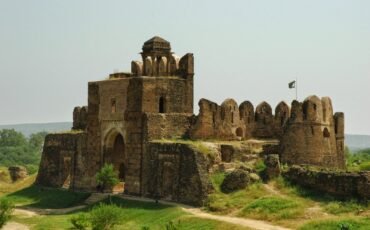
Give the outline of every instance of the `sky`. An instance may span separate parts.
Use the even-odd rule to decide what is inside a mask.
[[[112,0],[108,1],[88,0],[35,0],[31,1],[17,0],[0,0],[0,124],[5,124],[71,121],[74,106],[87,105],[87,82],[104,79],[112,72],[130,70],[131,60],[140,60],[141,45],[152,37],[158,35],[171,42],[172,51],[181,56],[188,52],[195,53],[195,91],[194,112],[199,113],[197,103],[201,97],[220,103],[227,98],[233,98],[239,103],[248,100],[256,105],[265,100],[274,108],[280,101],[291,102],[295,97],[295,90],[288,89],[288,82],[298,78],[298,99],[303,100],[309,95],[331,96],[335,111],[344,112],[346,117],[346,134],[370,134],[370,1],[364,0],[309,0],[305,1],[293,0],[231,0],[227,1],[205,0],[176,1],[172,0],[138,1]]]

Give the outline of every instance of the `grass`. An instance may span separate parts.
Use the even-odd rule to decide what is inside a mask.
[[[33,184],[36,178],[36,175],[34,174],[22,180],[18,181],[14,183],[10,182],[10,178],[2,181],[0,181],[0,196],[4,196],[5,195],[28,187]]]
[[[304,225],[299,229],[302,230],[313,230],[311,229],[320,230],[368,230],[370,225],[370,218],[364,218],[350,219],[346,218],[348,219],[338,219],[319,221],[314,221]]]
[[[351,213],[349,212],[355,213],[359,213],[363,210],[367,209],[368,208],[366,204],[360,204],[359,202],[352,200],[348,200],[350,201],[331,201],[327,203],[324,207],[324,210],[329,213],[332,214],[336,214]]]
[[[198,229],[205,230],[220,230],[224,229],[235,230],[248,229],[242,227],[222,222],[211,220],[197,218],[184,212],[178,207],[170,206],[161,204],[157,204],[153,202],[144,202],[125,200],[118,197],[112,197],[112,202],[122,208],[123,212],[122,218],[124,223],[115,229],[130,230],[140,230],[143,226],[148,227],[152,230],[160,230],[165,229],[165,225],[171,221],[173,221],[176,225],[178,222],[182,230]],[[33,229],[67,229],[71,228],[70,218],[81,213],[89,211],[93,206],[90,207],[82,211],[64,215],[57,215],[39,216],[28,218],[23,218],[20,216],[15,217],[14,221],[25,224]]]
[[[163,139],[159,140],[156,140],[151,142],[158,143],[174,143],[185,144],[196,151],[205,155],[212,156],[210,157],[215,157],[215,152],[204,143],[206,142],[200,141],[194,141],[186,139]]]
[[[267,193],[263,187],[261,183],[256,183],[249,186],[245,189],[234,192],[227,194],[221,192],[220,186],[225,176],[225,173],[217,173],[213,175],[212,174],[211,179],[212,183],[216,191],[212,194],[210,194],[207,202],[206,209],[212,212],[215,212],[219,214],[228,214],[234,211],[238,210],[242,208],[254,200],[262,197],[267,195]]]
[[[66,190],[50,188],[46,188],[34,185],[31,186],[12,193],[5,195],[9,200],[18,205],[27,205],[32,207],[41,208],[64,208],[74,206],[80,203],[86,199],[90,194],[88,193],[77,192],[73,192]]]
[[[263,197],[256,200],[250,203],[243,208],[240,213],[240,216],[244,216],[253,217],[259,219],[268,220],[289,219],[297,217],[302,215],[303,211],[301,203],[293,199],[289,199],[273,196],[269,197]]]

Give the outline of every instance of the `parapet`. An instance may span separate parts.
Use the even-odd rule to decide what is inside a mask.
[[[245,101],[238,105],[234,99],[226,99],[221,105],[202,98],[199,102],[200,110],[198,116],[196,116],[190,131],[190,137],[193,139],[217,139],[232,140],[256,138],[279,139],[282,134],[284,126],[290,115],[290,107],[284,102],[279,103],[275,110],[275,115],[272,114],[272,108],[267,102],[263,102],[258,105],[255,112],[251,102]]]

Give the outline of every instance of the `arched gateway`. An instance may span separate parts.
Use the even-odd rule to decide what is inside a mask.
[[[106,140],[105,138],[105,142],[103,154],[103,158],[102,160],[103,164],[112,164],[114,168],[115,171],[117,172],[121,183],[116,188],[115,186],[114,190],[117,191],[123,190],[123,183],[125,182],[126,168],[126,163],[125,144],[123,136],[118,132],[113,131],[108,134]]]

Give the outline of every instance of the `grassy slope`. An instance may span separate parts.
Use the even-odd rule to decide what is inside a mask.
[[[357,221],[359,225],[369,223],[361,216],[370,217],[370,209],[368,205],[361,204],[356,201],[336,201],[333,197],[325,196],[288,184],[281,178],[276,179],[268,184],[269,189],[264,185],[260,183],[254,184],[243,190],[237,191],[230,194],[225,194],[220,191],[219,187],[223,180],[224,174],[220,173],[212,176],[212,181],[217,191],[210,196],[209,202],[207,208],[209,211],[220,214],[226,214],[249,218],[264,220],[296,229],[306,224],[308,225],[303,229],[309,229],[311,220],[333,221],[332,219],[344,218],[349,218],[354,221]],[[325,226],[326,222],[320,222],[323,226]]]
[[[210,229],[219,230],[225,229],[232,230],[236,230],[247,229],[237,226],[212,220],[200,219],[186,213],[179,208],[165,205],[145,202],[124,200],[113,196],[112,202],[122,207],[124,213],[123,216],[124,224],[117,227],[117,229],[132,230],[139,230],[144,226],[148,227],[152,230],[156,230],[165,229],[165,225],[172,220],[176,224],[180,223],[181,229],[197,229],[212,230]],[[25,224],[33,229],[67,229],[73,227],[68,220],[73,216],[82,212],[76,212],[76,213],[64,215],[58,215],[40,216],[28,218],[15,217],[14,221]],[[83,212],[87,212],[90,208]]]
[[[60,189],[56,189],[40,187],[35,185],[31,186],[12,193],[6,195],[5,197],[18,205],[25,205],[33,207],[42,208],[65,208],[75,206],[79,204],[86,199],[90,195],[89,193],[75,192]]]

